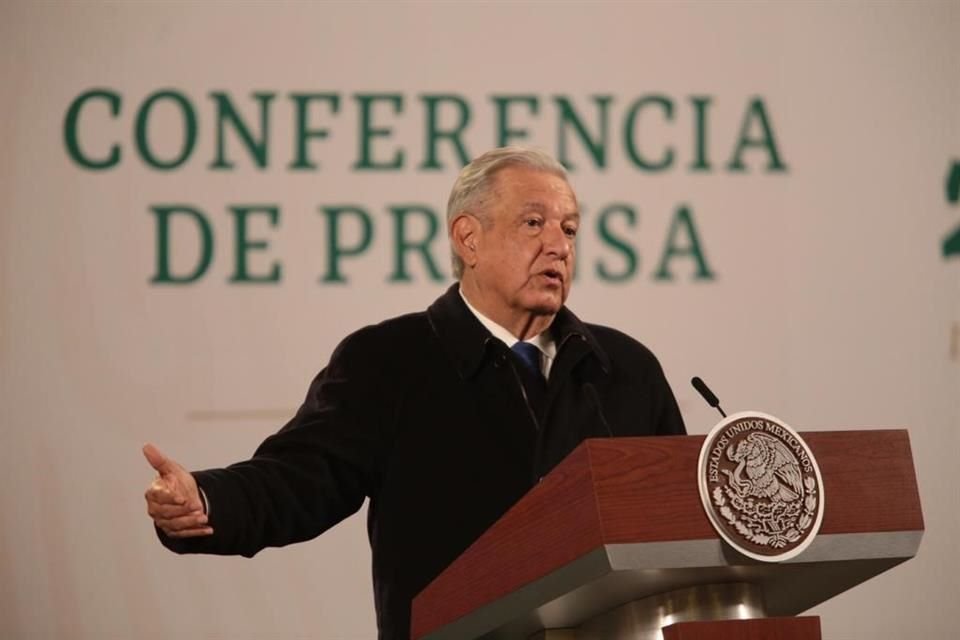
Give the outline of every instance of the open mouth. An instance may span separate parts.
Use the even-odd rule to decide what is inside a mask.
[[[549,282],[548,283],[560,285],[563,281],[563,277],[562,273],[558,270],[551,269],[547,269],[542,271],[540,275]]]

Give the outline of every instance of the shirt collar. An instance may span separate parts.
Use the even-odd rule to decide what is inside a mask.
[[[549,328],[535,336],[524,341],[537,347],[541,354],[540,367],[544,377],[548,379],[557,350],[556,343],[552,336]],[[472,305],[460,288],[459,293],[464,303],[468,309],[477,319],[493,336],[512,348],[520,340],[504,327],[486,316]]]
[[[504,327],[486,316],[472,305],[460,288],[459,293],[467,307],[484,327],[496,338],[500,340],[510,348],[520,340]],[[556,357],[556,343],[548,329],[539,334],[524,341],[535,345],[550,361]]]
[[[455,282],[427,309],[426,316],[432,331],[451,358],[460,376],[466,379],[475,375],[490,352],[491,343],[506,344],[494,337],[469,308],[459,290],[459,283]],[[603,374],[608,374],[611,366],[609,358],[600,346],[589,327],[578,319],[568,308],[562,307],[551,325],[549,333],[554,342],[557,357],[561,348],[567,352],[564,359],[566,371],[573,367],[587,354],[591,354],[598,364]]]

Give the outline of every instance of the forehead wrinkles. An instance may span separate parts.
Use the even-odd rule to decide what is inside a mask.
[[[509,184],[511,193],[518,191],[520,186],[541,191],[569,196],[574,200],[573,189],[567,179],[549,172],[519,165],[502,167],[489,177],[488,190],[499,196],[503,195]]]
[[[493,224],[493,218],[504,216],[509,219],[514,216],[533,212],[545,215],[555,214],[567,219],[580,220],[579,203],[572,187],[565,178],[546,172],[519,167],[504,167],[493,175],[487,186],[483,191],[484,216],[489,218],[484,221]],[[542,179],[528,179],[532,175]]]
[[[538,201],[528,201],[519,208],[522,213],[532,212],[547,215],[545,214],[551,213],[550,208],[542,202]],[[579,220],[580,216],[579,211],[575,208],[568,210],[559,210],[557,211],[564,219]],[[576,207],[576,202],[574,201],[574,207]]]

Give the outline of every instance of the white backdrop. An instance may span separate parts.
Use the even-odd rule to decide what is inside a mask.
[[[557,95],[571,100],[590,132],[600,125],[593,96],[610,96],[606,167],[597,168],[572,130],[566,132],[574,185],[586,206],[579,278],[569,304],[582,318],[622,328],[654,349],[665,367],[691,433],[705,433],[716,420],[686,383],[693,374],[706,378],[729,411],[753,408],[773,413],[800,430],[909,427],[927,530],[917,558],[817,608],[827,639],[946,637],[955,626],[960,526],[960,256],[943,256],[942,240],[960,225],[960,209],[944,195],[948,167],[960,157],[960,5],[954,3],[372,3],[364,4],[4,2],[0,7],[0,141],[0,393],[3,476],[0,503],[0,634],[5,638],[279,638],[370,639],[375,633],[364,520],[357,515],[311,543],[262,553],[255,559],[174,556],[160,547],[144,512],[142,493],[153,474],[138,451],[149,440],[191,469],[219,466],[245,457],[289,416],[339,340],[358,326],[426,306],[449,282],[445,238],[433,250],[447,280],[431,282],[418,256],[408,258],[412,282],[387,282],[394,261],[390,205],[416,203],[441,211],[459,164],[452,144],[438,143],[440,170],[421,170],[426,125],[422,94],[456,94],[471,110],[463,140],[472,156],[497,144],[494,96],[533,95],[538,111],[515,102],[510,118],[532,144],[558,152]],[[192,285],[154,285],[158,233],[150,206],[188,204],[208,215],[215,239],[212,267]],[[162,172],[145,164],[136,153],[136,114],[148,96],[166,88],[185,95],[197,116],[197,145],[182,166]],[[254,133],[260,131],[254,91],[272,92],[268,161],[258,169],[232,130],[225,137],[232,170],[210,168],[217,151],[214,90],[226,93]],[[368,210],[374,231],[369,251],[341,264],[348,283],[325,283],[330,235],[319,207],[353,203]],[[233,228],[229,205],[276,204],[280,222],[253,217],[249,235],[270,245],[249,253],[252,272],[283,264],[279,283],[231,285]],[[401,113],[379,101],[372,118],[390,133],[370,139],[381,161],[404,149],[404,167],[394,170],[356,170],[361,138],[357,94],[402,95]],[[673,258],[670,282],[654,278],[676,210],[687,205],[713,279],[698,279],[691,256]],[[308,143],[317,170],[290,170],[295,124],[290,92],[338,94],[338,113],[319,101],[310,108],[311,123],[329,133]],[[64,124],[71,103],[92,88],[121,97],[115,118],[104,101],[86,103],[76,127],[83,152],[102,159],[115,142],[122,152],[117,167],[86,170],[67,153]],[[747,147],[744,171],[729,171],[748,103],[760,99],[784,170],[770,170],[770,147]],[[625,256],[596,232],[597,212],[614,202],[635,208],[634,225],[612,216],[609,228],[638,255],[637,272],[619,283],[598,277],[596,263],[622,271]],[[625,141],[630,105],[654,94],[673,104],[672,120],[656,107],[645,109],[631,140],[650,159],[673,147],[674,165],[658,173],[635,168]],[[163,159],[177,156],[185,129],[168,99],[149,114],[149,146]],[[185,272],[197,257],[195,229],[184,223],[175,228],[173,264]],[[696,97],[710,97],[704,136],[710,169],[695,171]],[[356,240],[356,228],[345,226],[344,245]],[[750,139],[763,132],[754,118]]]

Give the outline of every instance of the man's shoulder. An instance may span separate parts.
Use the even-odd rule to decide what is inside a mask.
[[[638,340],[624,332],[608,326],[585,322],[584,325],[610,360],[617,367],[635,368],[639,367],[646,368],[653,367],[660,368],[659,362],[652,350]]]
[[[424,348],[431,338],[430,324],[424,311],[405,314],[384,320],[375,324],[368,325],[356,330],[343,339],[334,352],[333,357],[352,357],[363,358],[372,357],[382,361],[387,358],[412,354]]]

